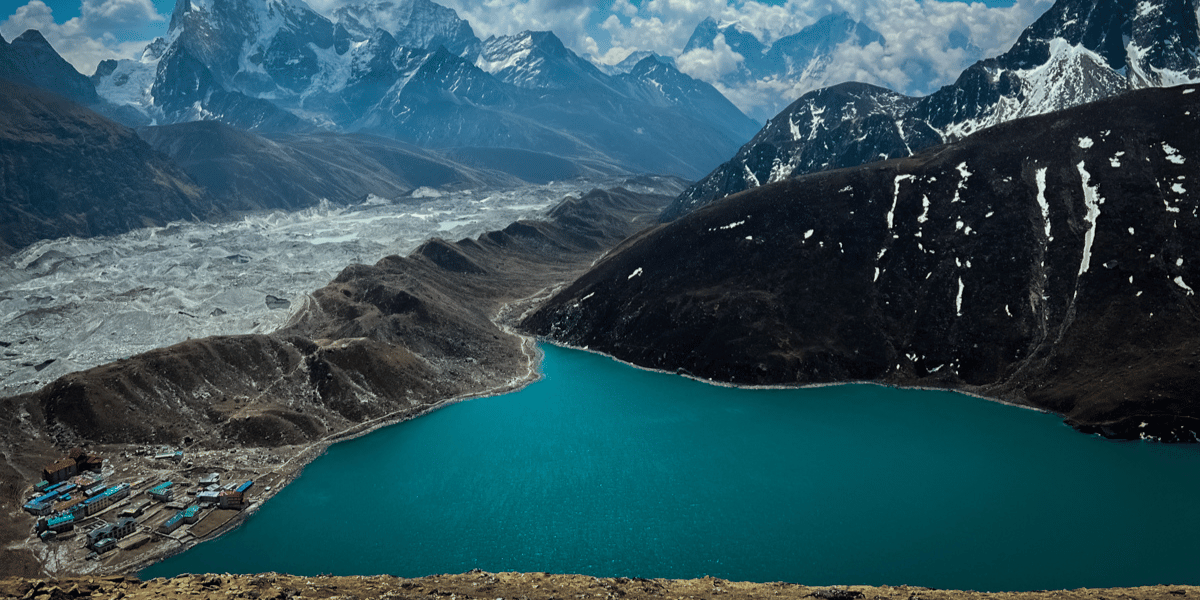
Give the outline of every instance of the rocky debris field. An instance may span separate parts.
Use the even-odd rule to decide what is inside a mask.
[[[81,598],[134,600],[187,597],[199,600],[233,598],[268,600],[291,598],[333,599],[400,598],[418,600],[497,600],[644,599],[697,600],[815,599],[822,600],[1121,600],[1176,600],[1200,595],[1200,586],[1158,586],[1148,587],[993,593],[970,591],[941,590],[909,586],[845,586],[815,587],[785,583],[758,583],[734,582],[711,577],[687,580],[629,578],[599,578],[582,575],[561,575],[541,573],[490,573],[477,570],[462,574],[438,575],[409,579],[386,576],[329,576],[305,577],[270,573],[254,575],[183,575],[169,579],[159,578],[144,582],[132,577],[78,578],[47,580],[16,578],[0,579],[0,597],[27,600],[61,600]]]

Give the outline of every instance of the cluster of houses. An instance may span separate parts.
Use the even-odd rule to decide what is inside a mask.
[[[37,517],[37,534],[45,541],[52,540],[64,532],[71,531],[84,520],[131,496],[131,486],[127,483],[107,486],[98,473],[101,460],[76,448],[64,459],[46,467],[43,471],[44,480],[35,485],[37,495],[24,504],[24,510]],[[144,542],[149,534],[142,534],[139,540],[120,542],[137,532],[139,522],[137,518],[155,501],[165,503],[177,511],[156,527],[159,533],[170,534],[184,524],[197,523],[203,508],[212,507],[240,509],[246,504],[246,494],[253,485],[253,481],[221,485],[219,473],[212,473],[201,479],[199,489],[187,491],[188,495],[195,495],[195,501],[186,506],[173,502],[178,485],[172,481],[162,482],[145,491],[149,498],[123,510],[116,522],[102,524],[86,533],[85,545],[97,556],[118,547],[128,548]]]

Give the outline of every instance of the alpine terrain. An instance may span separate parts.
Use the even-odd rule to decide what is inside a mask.
[[[1003,124],[905,158],[783,180],[735,195],[634,237],[523,322],[528,331],[567,344],[590,348],[642,366],[744,385],[797,385],[853,381],[958,389],[1058,413],[1078,429],[1120,438],[1200,441],[1200,405],[1194,391],[1200,375],[1200,250],[1199,170],[1200,85],[1140,90],[1082,106]]]
[[[212,199],[181,169],[137,136],[135,132],[57,94],[0,79],[0,257],[43,239],[72,235],[82,237],[114,234],[141,227],[164,225],[173,220],[207,218],[215,212]],[[70,84],[70,79],[59,81],[59,88]]]
[[[963,72],[956,82],[924,98],[912,98],[878,87],[861,84],[843,84],[805,94],[781,112],[731,158],[680,196],[663,215],[668,220],[735,192],[811,172],[852,166],[875,160],[901,157],[936,144],[959,139],[984,128],[1017,118],[1047,113],[1138,89],[1200,81],[1200,19],[1196,0],[1060,0],[1023,32],[1012,48],[1001,56],[980,61]]]
[[[252,131],[299,133],[321,130],[373,133],[430,148],[504,148],[539,152],[576,161],[584,168],[607,172],[660,172],[695,178],[708,171],[753,135],[758,126],[712,87],[659,62],[610,76],[565,47],[552,32],[528,32],[480,41],[454,11],[425,0],[407,0],[345,5],[326,18],[299,0],[195,0],[176,3],[168,36],[149,45],[138,60],[105,61],[92,78],[101,97],[139,112],[146,121],[160,125],[211,119]]]

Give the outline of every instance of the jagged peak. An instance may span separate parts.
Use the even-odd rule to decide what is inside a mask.
[[[53,51],[53,47],[38,29],[29,29],[13,40],[12,44],[32,45],[41,46]]]
[[[638,61],[629,72],[632,76],[639,77],[658,71],[667,72],[679,72],[673,65],[665,61],[657,55],[651,54]]]
[[[490,36],[486,43],[493,46],[507,45],[511,44],[526,48],[539,48],[556,54],[567,51],[566,47],[558,37],[551,31],[540,31],[526,30],[510,36]]]
[[[1127,67],[1129,34],[1135,22],[1149,19],[1185,32],[1190,42],[1196,42],[1197,21],[1179,17],[1200,11],[1200,3],[1196,0],[1059,0],[1021,34],[1011,49],[996,59],[1006,68],[1025,68],[1045,62],[1049,57],[1049,49],[1054,39],[1061,39],[1074,46],[1079,46],[1100,55],[1110,68],[1119,71]]]
[[[139,58],[140,62],[151,62],[156,61],[161,58],[169,46],[169,42],[164,37],[158,37],[146,46]]]
[[[514,61],[524,60],[532,53],[542,53],[552,56],[568,56],[573,54],[554,33],[547,31],[533,31],[527,30],[516,34],[505,36],[491,36],[483,42],[483,48],[477,62],[485,71],[496,72],[514,65]]]

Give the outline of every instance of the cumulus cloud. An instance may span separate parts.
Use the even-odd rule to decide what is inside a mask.
[[[479,37],[512,35],[525,31],[552,31],[571,49],[587,56],[593,56],[603,51],[592,36],[589,24],[596,20],[595,3],[588,0],[445,0],[438,2],[455,10],[460,16],[468,21]]]
[[[706,81],[719,81],[738,70],[740,64],[744,62],[744,57],[732,50],[725,41],[724,35],[718,34],[714,40],[712,49],[693,49],[679,56],[676,63],[680,70],[696,78]]]
[[[677,56],[680,69],[714,85],[744,111],[760,115],[778,110],[806,91],[846,81],[858,81],[880,85],[911,95],[925,95],[953,81],[963,69],[982,57],[998,55],[1009,48],[1023,29],[1049,8],[1053,0],[1019,0],[1011,7],[991,8],[980,2],[975,3],[908,0],[790,0],[782,5],[770,5],[751,0],[650,0],[643,3],[635,14],[627,15],[624,7],[602,24],[612,46],[592,58],[611,64],[633,50],[651,50],[667,56]],[[803,80],[783,80],[771,77],[756,80],[736,77],[724,48],[678,56],[697,24],[709,15],[724,24],[736,23],[768,46],[834,12],[844,12],[882,34],[886,42],[866,45],[844,44],[836,49],[831,60],[806,73]]]
[[[164,17],[158,13],[153,3],[149,0],[84,0],[81,7],[81,23],[85,30],[94,37],[108,33],[116,35],[137,29],[147,22],[164,21]]]
[[[41,0],[32,0],[20,7],[0,24],[0,33],[9,41],[29,29],[38,29],[60,55],[82,73],[90,75],[101,60],[112,58],[132,58],[138,56],[153,37],[145,35],[147,25],[165,22],[165,17],[159,14],[150,0],[84,0],[81,5],[81,14],[62,23],[56,22],[52,9]]]

